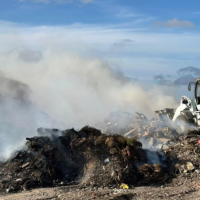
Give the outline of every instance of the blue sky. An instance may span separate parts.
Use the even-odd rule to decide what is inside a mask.
[[[133,108],[137,111],[152,114],[154,110],[177,106],[177,100],[183,95],[187,95],[187,83],[195,77],[200,76],[200,2],[196,0],[190,2],[185,0],[179,1],[159,0],[59,0],[0,0],[0,68],[6,75],[29,85],[32,91],[33,101],[43,110],[55,118],[62,121],[68,119],[72,125],[74,120],[68,118],[79,112],[75,119],[82,124],[89,124],[98,113],[98,121],[107,116],[111,111],[120,110],[128,111]],[[124,82],[127,77],[132,78],[133,82]],[[89,120],[84,116],[92,116]],[[121,76],[121,71],[125,76]]]
[[[200,13],[199,8],[200,4],[198,0],[193,0],[191,4],[186,0],[181,1],[181,0],[172,1],[164,0],[150,0],[152,1],[144,0],[87,0],[83,1],[79,0],[9,0],[5,1],[1,0],[0,3],[0,16],[1,20],[25,23],[36,25],[40,24],[41,25],[47,24],[56,25],[61,24],[63,25],[75,23],[98,24],[109,24],[130,23],[135,20],[138,19],[148,20],[148,18],[154,20],[161,20],[165,21],[176,18],[180,20],[187,20],[192,22],[197,25],[199,22]],[[150,22],[145,24],[147,27],[151,27],[152,23]]]
[[[135,19],[144,19],[150,17],[160,20],[164,20],[164,21],[176,18],[180,20],[188,20],[198,24],[200,15],[199,10],[200,4],[198,0],[193,0],[191,4],[186,0],[181,1],[181,0],[172,1],[164,0],[150,0],[152,1],[144,0],[95,0],[91,1],[69,0],[26,0],[9,0],[5,1],[1,0],[0,3],[0,16],[1,20],[19,22],[37,25],[40,24],[48,24],[55,25],[59,24],[84,23],[104,24],[126,22],[130,22]],[[147,25],[151,26],[151,23],[147,24]]]
[[[199,29],[200,19],[200,1],[194,0],[190,3],[185,0],[175,0],[177,1],[161,0],[98,0],[0,0],[0,12],[1,28],[4,33],[11,29],[23,38],[23,43],[26,43],[26,48],[36,50],[40,50],[53,45],[59,48],[71,50],[83,55],[96,56],[103,59],[108,62],[112,67],[120,69],[127,76],[144,80],[153,80],[153,76],[159,74],[170,74],[172,78],[177,78],[176,70],[190,66],[199,67],[200,61],[199,55],[200,51]],[[43,38],[49,36],[51,42],[45,42]],[[13,48],[20,48],[13,43]],[[39,43],[42,39],[43,46]]]

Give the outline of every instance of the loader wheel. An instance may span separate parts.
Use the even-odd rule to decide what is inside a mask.
[[[180,134],[182,134],[189,131],[189,127],[193,125],[194,125],[194,121],[193,119],[189,119],[183,114],[181,114],[181,115],[177,117],[176,122],[177,122],[177,126],[176,131]]]

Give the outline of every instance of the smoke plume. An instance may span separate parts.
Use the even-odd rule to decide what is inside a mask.
[[[1,139],[0,142],[0,159],[7,159],[13,150],[22,145],[26,137],[36,135],[36,131],[39,127],[64,129],[73,127],[78,129],[87,124],[92,125],[102,120],[112,112],[118,110],[133,113],[136,111],[143,113],[148,116],[152,116],[155,110],[167,107],[175,107],[177,103],[174,97],[177,88],[169,88],[166,86],[146,85],[139,82],[133,82],[122,74],[111,69],[106,61],[99,58],[82,55],[77,51],[70,50],[65,48],[58,49],[56,45],[54,46],[53,38],[51,36],[51,46],[46,46],[48,37],[45,37],[44,43],[41,42],[40,34],[37,35],[38,40],[35,39],[33,46],[29,40],[30,35],[26,34],[26,39],[16,34],[9,36],[9,41],[14,43],[6,45],[5,39],[8,35],[0,36],[0,40],[5,47],[5,49],[0,48],[0,69],[2,73],[0,77],[0,122],[4,124],[0,128]],[[25,43],[25,39],[29,41]],[[57,42],[58,36],[55,40]]]
[[[92,124],[106,116],[112,111],[118,110],[129,111],[138,111],[146,113],[148,115],[152,114],[154,110],[166,107],[174,107],[176,104],[174,97],[169,94],[167,96],[164,92],[163,87],[152,86],[141,86],[130,81],[123,81],[126,79],[122,76],[116,76],[115,72],[109,68],[107,63],[97,58],[85,58],[71,52],[51,51],[43,52],[43,59],[36,63],[26,62],[18,57],[16,51],[3,59],[5,69],[12,69],[5,72],[10,75],[10,76],[29,85],[32,91],[31,96],[32,102],[36,103],[40,109],[48,113],[56,119],[63,122],[68,126],[73,126],[80,127],[87,123]]]

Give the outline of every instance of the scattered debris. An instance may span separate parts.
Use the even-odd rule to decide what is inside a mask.
[[[163,167],[158,163],[154,165],[146,164],[145,164],[141,166],[140,165],[139,172],[144,180],[143,179],[144,183],[156,183],[160,182],[161,183],[168,179],[168,176],[170,176],[166,173],[164,173]]]
[[[74,185],[78,184],[85,187],[117,187],[121,189],[128,189],[129,187],[136,186],[154,184],[158,184],[162,185],[166,184],[175,177],[179,176],[186,177],[190,176],[196,180],[199,175],[200,157],[199,159],[200,147],[200,133],[197,131],[191,131],[186,135],[182,135],[178,133],[170,126],[157,119],[148,120],[144,115],[137,113],[134,119],[129,114],[129,125],[122,127],[122,122],[112,114],[113,119],[109,122],[105,120],[106,125],[105,134],[98,129],[86,126],[79,131],[72,129],[65,130],[38,128],[39,137],[26,138],[26,149],[16,152],[10,160],[0,164],[0,193],[9,193],[24,190],[28,190],[33,188],[70,185]],[[141,141],[145,141],[148,146],[155,149],[153,153],[149,150],[144,149]],[[158,162],[150,162],[149,158],[151,154],[154,158],[154,153],[158,158]],[[120,129],[115,128],[120,125]]]
[[[23,168],[27,167],[27,166],[31,163],[29,162],[24,164],[20,167]]]
[[[42,132],[43,136],[27,138],[26,149],[18,152],[9,160],[7,162],[0,164],[0,169],[3,173],[0,176],[0,192],[4,192],[6,191],[13,192],[21,190],[26,190],[39,187],[56,186],[71,184],[79,184],[87,186],[102,186],[107,187],[111,185],[120,185],[124,182],[128,184],[135,185],[142,183],[141,176],[138,170],[138,164],[147,162],[146,152],[142,148],[142,144],[138,141],[136,137],[132,138],[126,138],[120,135],[108,135],[102,134],[98,129],[87,126],[78,131],[73,129],[62,131],[43,129],[39,129],[40,134]],[[55,135],[59,132],[59,136]]]
[[[135,116],[127,113],[119,112],[120,111],[113,113],[106,119],[102,122],[95,125],[97,127],[105,134],[117,134],[125,136],[123,137],[131,138],[136,137],[140,140],[146,140],[149,144],[149,146],[155,146],[161,144],[163,144],[163,142],[166,142],[175,136],[179,136],[180,134],[173,128],[169,122],[169,119],[167,122],[162,120],[161,119],[160,114],[158,118],[153,118],[149,121],[146,116],[140,113],[136,112]],[[169,115],[169,111],[171,114],[175,111],[171,109],[167,109],[168,112],[164,113],[168,115]],[[121,118],[117,116],[122,116],[122,118]]]
[[[120,186],[120,189],[129,189],[129,186],[126,184],[122,183]]]
[[[106,159],[105,159],[104,163],[106,164],[110,162],[110,159],[108,158]]]
[[[176,137],[170,142],[172,142],[170,146],[167,147],[169,148],[163,149],[163,150],[168,160],[169,160],[173,163],[171,165],[172,169],[174,165],[174,173],[179,174],[186,174],[187,172],[187,176],[198,176],[199,172],[200,160],[198,150],[199,152],[199,144],[198,142],[200,138],[200,132],[196,131],[191,131],[191,132],[186,135],[188,136],[182,136]]]
[[[190,171],[194,170],[195,169],[193,164],[191,162],[187,162],[186,164],[187,166],[187,170]]]

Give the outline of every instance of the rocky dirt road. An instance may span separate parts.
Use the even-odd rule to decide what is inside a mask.
[[[196,187],[194,182],[190,180],[187,180],[181,183],[178,179],[179,183],[179,186],[173,187],[173,185],[170,186],[158,187],[153,186],[139,187],[134,188],[125,190],[121,189],[98,188],[92,187],[85,188],[77,186],[67,186],[52,188],[44,188],[27,191],[21,193],[13,194],[9,194],[0,196],[0,200],[50,200],[48,199],[55,200],[90,200],[88,199],[103,200],[147,200],[174,199],[172,200],[179,199],[186,200],[190,199],[195,200],[200,200],[200,194],[199,187]]]

